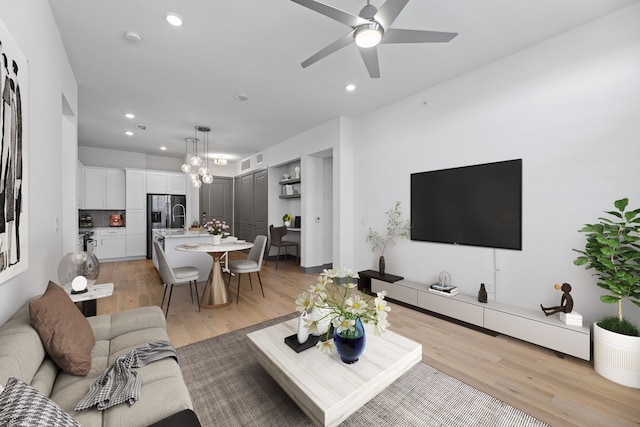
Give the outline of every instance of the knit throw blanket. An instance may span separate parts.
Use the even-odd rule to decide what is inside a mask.
[[[178,358],[174,348],[168,341],[155,341],[138,348],[125,355],[119,356],[116,360],[104,373],[100,375],[90,387],[88,392],[75,407],[75,412],[96,406],[98,410],[104,410],[116,405],[126,402],[131,406],[140,399],[141,380],[137,372],[130,369],[141,367],[158,360],[168,357]]]

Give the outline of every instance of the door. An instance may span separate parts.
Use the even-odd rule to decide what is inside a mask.
[[[253,206],[254,208],[253,199],[254,191],[253,178],[253,174],[251,173],[241,176],[240,206],[241,216],[241,238],[248,241],[252,242],[254,239],[253,229],[254,221]]]
[[[204,217],[208,220],[214,218],[220,220],[224,220],[227,224],[231,226],[233,222],[232,208],[233,206],[233,199],[232,195],[233,189],[233,182],[232,178],[222,177],[214,177],[212,183],[208,185],[204,183],[200,188],[199,192],[200,198],[200,206]],[[232,232],[235,230],[229,230]]]
[[[267,170],[265,169],[254,173],[254,238],[258,235],[264,235],[268,237],[268,193]]]

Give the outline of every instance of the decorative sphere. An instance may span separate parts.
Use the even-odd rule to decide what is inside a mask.
[[[190,173],[192,171],[191,166],[190,164],[184,163],[183,165],[182,163],[181,170],[185,173]]]
[[[98,277],[100,269],[99,262],[96,256],[92,253],[79,251],[81,252],[72,252],[65,255],[60,262],[58,268],[58,276],[61,285],[70,285],[74,278],[78,276],[86,277],[88,286],[93,285],[96,281]]]
[[[192,187],[195,188],[200,188],[202,185],[202,181],[201,183],[200,179],[195,179],[193,180],[192,181]]]
[[[213,176],[210,174],[208,174],[202,177],[202,181],[207,184],[211,184],[213,181]]]
[[[202,161],[202,159],[198,156],[192,156],[190,159],[190,163],[193,167],[197,167],[201,165]]]

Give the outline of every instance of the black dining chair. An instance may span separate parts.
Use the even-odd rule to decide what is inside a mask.
[[[285,255],[289,256],[288,255],[288,247],[296,247],[296,260],[299,265],[300,252],[299,245],[297,242],[287,240],[283,240],[283,238],[287,233],[287,227],[283,226],[279,227],[275,227],[271,224],[269,228],[270,232],[270,237],[269,248],[266,254],[269,254],[272,246],[278,247],[278,251],[276,259],[276,269],[277,271],[280,252],[280,250],[283,246],[285,249]]]

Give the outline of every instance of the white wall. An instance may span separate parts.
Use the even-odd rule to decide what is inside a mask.
[[[615,312],[615,307],[601,303],[598,298],[601,293],[589,273],[571,263],[576,255],[571,249],[584,247],[584,237],[576,231],[585,223],[594,221],[602,211],[612,209],[614,200],[628,196],[634,208],[640,207],[640,167],[640,4],[618,12],[355,120],[355,174],[354,255],[356,269],[376,268],[377,258],[365,241],[369,226],[382,231],[386,220],[384,213],[399,199],[407,219],[410,208],[409,173],[518,158],[523,158],[523,251],[496,250],[501,269],[497,278],[496,299],[503,302],[538,310],[539,304],[558,305],[561,294],[552,288],[555,283],[570,282],[576,308],[589,322]],[[461,291],[476,295],[480,282],[494,283],[494,250],[403,240],[385,252],[387,271],[424,284],[434,283],[440,271],[447,270]],[[640,325],[640,310],[628,303],[625,315]]]
[[[62,225],[62,186],[75,186],[75,181],[71,178],[62,179],[61,154],[72,151],[62,143],[62,98],[66,99],[70,111],[77,111],[77,85],[48,3],[44,1],[26,1],[0,0],[0,18],[29,62],[28,121],[28,140],[25,145],[25,151],[28,158],[28,179],[29,238],[27,244],[29,255],[29,268],[24,272],[0,285],[0,323],[2,323],[30,298],[43,292],[49,280],[57,280],[57,265],[62,256],[62,236],[65,231],[62,227],[55,229],[55,221]]]

